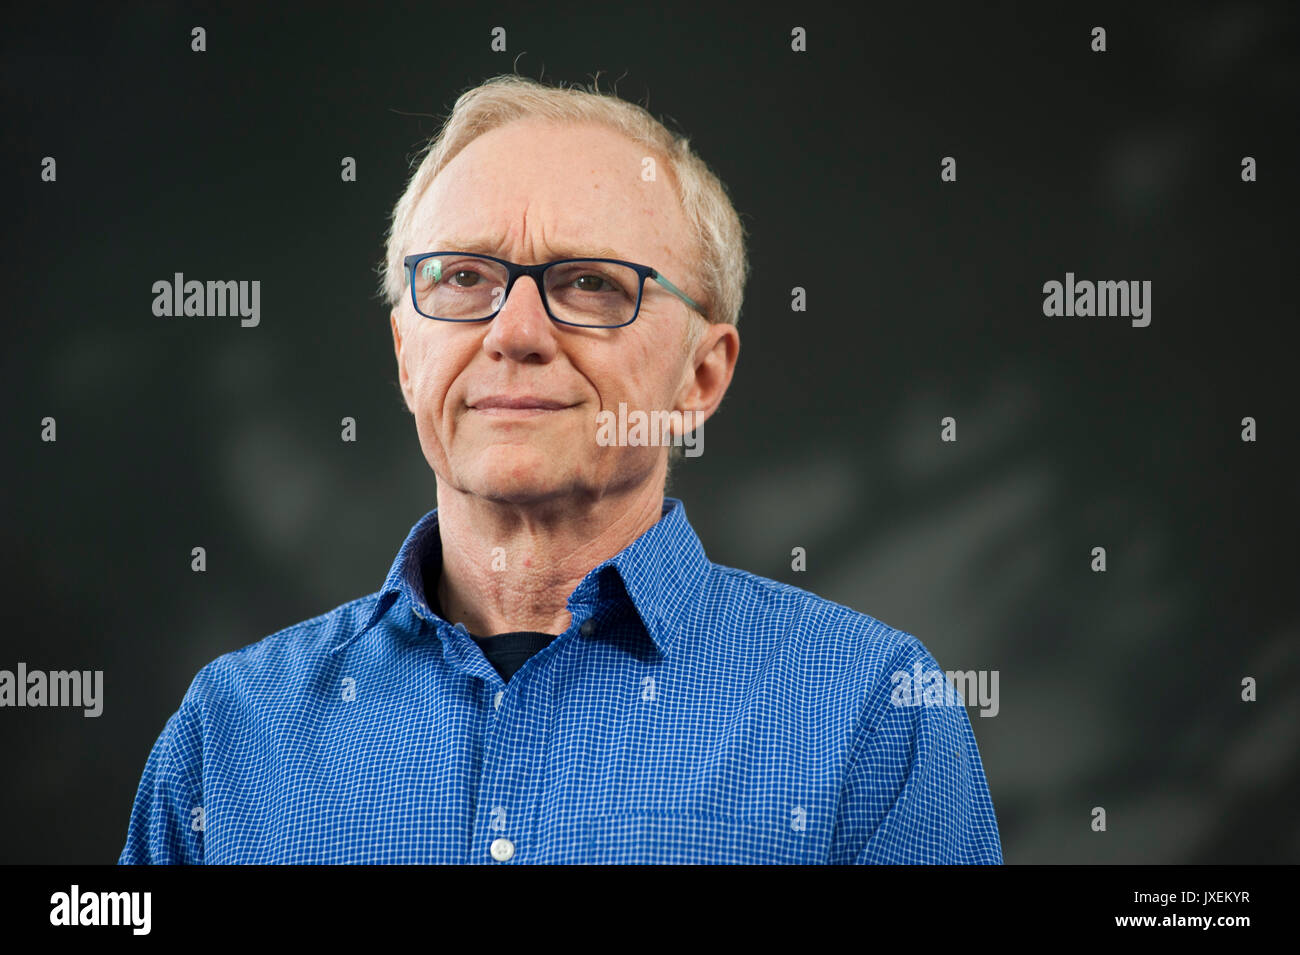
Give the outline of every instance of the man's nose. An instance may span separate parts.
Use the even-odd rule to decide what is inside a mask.
[[[554,357],[557,345],[556,329],[545,309],[538,280],[522,274],[515,282],[497,314],[491,321],[483,346],[489,353],[507,357],[520,361],[532,360],[549,361]]]

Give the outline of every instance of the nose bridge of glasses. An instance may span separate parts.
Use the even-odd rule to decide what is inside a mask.
[[[546,277],[546,271],[550,263],[522,266],[516,265],[510,270],[512,274],[507,276],[497,312],[503,311],[515,286],[520,279],[531,278],[535,286],[539,302],[545,310],[549,304],[545,291]]]

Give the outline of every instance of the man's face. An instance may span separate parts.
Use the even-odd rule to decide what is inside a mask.
[[[664,464],[664,447],[604,447],[595,441],[600,411],[680,409],[693,408],[692,359],[683,349],[688,323],[706,321],[651,279],[646,281],[640,312],[633,323],[619,328],[581,328],[555,324],[546,313],[535,281],[521,276],[494,320],[461,324],[428,319],[415,312],[408,290],[392,316],[401,387],[416,421],[421,446],[440,483],[496,501],[522,504],[560,497],[592,498],[647,483]],[[445,250],[481,252],[528,265],[570,256],[614,257],[655,267],[698,302],[701,291],[694,276],[687,223],[663,168],[653,181],[642,180],[644,149],[613,131],[596,125],[562,126],[528,118],[478,136],[446,166],[420,200],[405,254]],[[561,407],[517,409],[479,407],[494,398],[535,398]]]

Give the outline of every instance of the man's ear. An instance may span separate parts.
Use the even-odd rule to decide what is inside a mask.
[[[721,402],[731,382],[737,362],[740,342],[739,333],[734,325],[727,323],[711,323],[700,338],[690,358],[682,391],[679,393],[678,410],[694,412],[695,427],[699,426],[712,415]]]
[[[403,360],[403,342],[401,325],[397,308],[390,312],[390,321],[394,342],[395,353],[399,374],[398,383],[408,410],[414,413],[413,403],[410,388],[410,378]]]

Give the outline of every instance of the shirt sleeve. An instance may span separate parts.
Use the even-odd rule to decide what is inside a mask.
[[[917,639],[910,637],[871,690],[852,747],[842,789],[830,860],[831,864],[1003,864],[996,817],[973,730],[963,702],[953,693],[944,695],[946,702],[924,702],[921,687],[911,687],[916,674],[938,671],[938,663]],[[899,691],[905,684],[915,695]]]
[[[203,860],[203,823],[201,776],[201,737],[197,721],[185,703],[170,717],[148,757],[134,801],[125,845],[117,864],[201,864]]]

